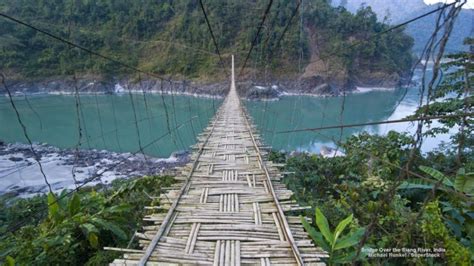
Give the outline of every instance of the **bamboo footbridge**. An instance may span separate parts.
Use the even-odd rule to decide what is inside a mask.
[[[191,158],[192,162],[179,170],[180,174],[175,178],[180,182],[171,190],[160,196],[161,208],[168,209],[168,212],[159,212],[146,216],[143,220],[152,225],[143,226],[143,233],[136,233],[143,250],[119,249],[126,253],[119,259],[115,259],[111,265],[238,265],[242,264],[253,265],[315,265],[322,264],[321,258],[328,256],[322,249],[315,247],[305,231],[298,216],[285,215],[285,212],[302,209],[291,198],[292,194],[280,181],[282,176],[277,167],[265,158],[266,154],[261,145],[254,126],[241,103],[236,90],[234,72],[234,62],[232,57],[232,77],[230,91],[210,124],[200,136]]]

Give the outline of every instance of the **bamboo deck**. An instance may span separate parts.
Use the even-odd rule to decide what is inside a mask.
[[[280,181],[282,176],[275,165],[265,159],[266,153],[262,148],[256,131],[245,111],[236,92],[234,77],[234,69],[232,65],[232,83],[230,91],[216,115],[207,128],[201,135],[192,156],[192,163],[180,169],[181,175],[177,176],[178,183],[176,187],[160,197],[161,208],[168,209],[165,213],[154,213],[143,218],[151,225],[143,226],[143,232],[136,235],[143,250],[123,250],[122,258],[114,260],[111,265],[179,265],[188,264],[229,265],[254,264],[269,265],[314,265],[321,264],[321,258],[328,256],[322,249],[314,246],[301,224],[299,217],[286,215],[285,212],[303,209],[290,199],[292,194]]]

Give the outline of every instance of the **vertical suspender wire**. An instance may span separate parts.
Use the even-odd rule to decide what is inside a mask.
[[[191,120],[190,124],[193,136],[193,141],[191,142],[193,142],[197,139],[197,135],[192,122]],[[188,113],[191,114],[192,114],[192,110],[190,101],[189,96],[187,100],[188,109]]]
[[[192,99],[195,103],[196,98],[195,100],[196,97],[192,96],[189,96],[188,96],[186,100],[187,100],[187,109],[189,117],[191,117],[192,113],[191,103],[191,97],[192,97]],[[190,125],[191,129],[193,136],[193,137],[190,143],[194,144],[197,140],[197,137],[196,132],[193,124],[191,120]],[[183,81],[183,91],[186,91],[186,85]],[[198,117],[201,116],[199,111],[198,113]]]
[[[74,160],[73,165],[71,169],[71,173],[76,190],[78,186],[78,182],[76,178],[76,166],[77,166],[80,154],[80,148],[82,140],[83,134],[82,135],[81,118],[80,113],[81,107],[79,97],[79,90],[77,82],[76,72],[74,68],[72,68],[73,75],[74,89],[75,106],[76,114],[76,118],[78,134],[78,139],[74,149],[75,150],[74,155]],[[72,12],[73,14],[74,2],[69,9],[69,16],[67,28],[67,34],[69,40],[71,34]],[[73,49],[70,45],[66,45],[68,46],[68,57],[72,62],[73,54]]]
[[[202,124],[201,120],[199,116],[198,119],[197,118],[200,128],[199,132],[202,132],[204,129],[203,122]],[[195,108],[198,108],[198,106],[195,102],[194,104]],[[205,108],[208,109],[209,109],[209,108]],[[209,107],[211,108],[213,107]]]
[[[105,140],[103,126],[102,122],[102,118],[100,110],[100,108],[98,100],[96,86],[94,86],[94,92],[93,92],[95,100],[95,103],[97,111],[99,125],[101,137],[104,147],[104,149],[108,150],[108,148]],[[101,182],[101,187],[106,191],[108,190],[107,186],[104,184],[102,178],[99,178],[100,184]]]
[[[166,117],[166,124],[168,131],[170,134],[171,140],[174,145],[176,149],[179,149],[174,135],[172,131],[171,132],[170,117],[164,94],[163,85],[163,80],[161,80],[160,84],[160,88],[161,98]],[[169,42],[167,49],[169,55],[170,53],[170,49],[173,47],[171,42]],[[172,76],[168,79],[170,86],[169,90],[167,91],[171,91],[172,80]],[[169,65],[169,57],[167,57],[166,60],[166,65]],[[173,37],[172,39],[174,42],[175,38],[175,31],[173,31]]]
[[[286,24],[284,29],[282,33],[274,45],[268,49],[271,51],[267,53],[267,57],[265,63],[265,67],[266,69],[268,65],[268,61],[271,60],[276,49],[278,49],[277,51],[280,55],[281,57],[282,53],[282,50],[280,46],[280,44],[289,28],[294,18],[298,12],[299,10],[301,13],[300,7],[302,2],[297,0],[297,4],[290,17],[287,24]],[[276,128],[276,123],[275,122],[273,127],[272,134],[272,138],[271,142],[273,145],[275,126]],[[288,134],[287,145],[288,145],[290,136]],[[268,34],[265,42],[268,42],[269,36]],[[276,20],[273,20],[273,25],[275,21]],[[267,107],[268,106],[265,106],[265,111]],[[279,9],[276,11],[279,12]]]
[[[83,108],[79,108],[81,118],[83,122],[82,124],[83,126],[83,130],[85,134],[85,137],[86,143],[89,149],[93,149],[92,148],[90,144],[90,140],[89,142],[90,137],[88,133],[87,126],[86,127],[86,122],[84,114]],[[79,92],[78,97],[79,106],[82,106],[82,102],[81,99],[80,94]]]
[[[28,107],[35,115],[38,120],[40,126],[40,130],[43,131],[43,125],[42,120],[39,114],[33,107],[31,104],[31,103],[28,98],[26,93],[23,93],[25,101],[26,102]]]
[[[150,110],[147,99],[146,90],[150,89],[149,88],[148,85],[143,86],[141,75],[139,72],[138,75],[139,82],[138,86],[140,86],[142,93],[147,119],[150,138],[153,136],[152,123],[153,119],[153,114],[152,110]],[[159,150],[156,143],[152,145],[152,146],[158,156],[159,153]]]
[[[20,114],[15,104],[9,88],[7,84],[6,85],[5,77],[2,72],[0,74],[2,84],[6,91],[9,98],[10,103],[15,112],[17,120],[21,127],[23,132],[24,137],[26,138],[29,144],[31,152],[32,152],[35,160],[39,167],[39,169],[49,190],[50,194],[51,192],[54,196],[53,191],[51,186],[44,171],[43,167],[41,163],[39,155],[38,155],[33,146],[33,144],[28,134],[27,129],[21,118]]]
[[[81,107],[79,97],[79,90],[77,84],[77,80],[75,70],[73,70],[74,90],[75,106],[76,114],[76,118],[78,134],[78,139],[74,149],[75,149],[73,167],[72,165],[71,171],[72,177],[74,181],[74,183],[77,189],[78,183],[75,173],[76,171],[76,166],[78,162],[80,154],[79,148],[81,145],[83,140],[83,134],[81,124]]]
[[[175,147],[178,148],[176,141],[174,138],[173,134],[172,134],[170,125],[168,109],[166,103],[164,95],[163,84],[163,80],[160,80],[160,96],[165,114],[166,120],[166,124],[167,130],[170,135],[171,140]]]
[[[340,128],[339,135],[337,143],[340,143],[342,140],[344,131],[344,127],[341,126],[344,124],[344,115],[346,100],[346,90],[344,89],[342,90],[343,94],[343,95],[340,108],[339,119],[341,127]],[[336,157],[339,150],[339,144],[338,146],[337,144],[336,149],[333,155],[333,158]]]
[[[115,127],[115,138],[117,145],[118,148],[120,152],[123,152],[123,150],[120,143],[119,133],[118,132],[119,130],[117,120],[115,103],[115,99],[116,95],[115,94],[111,94],[110,93],[109,98],[111,102],[112,111],[114,127]]]
[[[305,0],[301,0],[300,17],[299,33],[298,40],[300,44],[299,46],[300,50],[298,63],[298,67],[300,74],[302,70],[302,66],[303,54],[304,53],[302,44],[304,31],[303,27],[304,23],[304,5],[303,1]]]
[[[136,132],[138,140],[139,149],[144,159],[144,162],[148,170],[150,171],[150,169],[148,166],[150,165],[148,160],[147,155],[145,155],[141,140],[141,136],[139,126],[137,117],[137,113],[135,103],[133,98],[133,94],[131,90],[129,82],[127,80],[126,84],[132,108],[134,119]]]
[[[176,127],[178,124],[176,111],[175,100],[175,87],[172,81],[170,81],[170,85],[171,91],[170,89],[172,107],[173,111],[173,120]],[[177,131],[176,129],[176,134],[181,146],[181,149],[186,149],[186,146],[185,146],[178,129]]]
[[[104,135],[103,125],[102,121],[102,117],[101,113],[98,99],[97,95],[97,91],[95,89],[94,94],[95,102],[96,106],[98,119],[100,130],[101,135],[101,139],[103,143],[105,149],[108,150],[108,146],[106,143]]]

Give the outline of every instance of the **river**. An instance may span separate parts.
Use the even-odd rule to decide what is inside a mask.
[[[222,99],[216,99],[150,94],[145,95],[137,94],[133,95],[133,105],[129,94],[122,95],[80,95],[80,115],[78,120],[74,96],[68,95],[50,95],[28,96],[28,101],[21,95],[14,99],[29,136],[33,142],[43,142],[61,148],[73,148],[80,144],[79,148],[105,150],[120,152],[138,152],[141,146],[146,154],[156,157],[167,157],[175,151],[188,149],[196,140],[195,136],[202,131],[221,103]],[[286,96],[277,101],[266,101],[262,102],[246,101],[245,104],[262,134],[265,143],[279,150],[293,150],[318,152],[322,145],[334,147],[333,140],[344,139],[353,134],[363,131],[374,133],[385,134],[390,130],[414,132],[414,123],[390,124],[340,129],[331,129],[314,132],[277,133],[278,131],[302,129],[343,124],[363,123],[404,118],[416,110],[419,98],[418,90],[410,90],[405,94],[405,89],[397,89],[349,94],[345,97]],[[0,102],[0,139],[6,142],[26,142],[22,129],[6,97],[1,97]],[[449,135],[444,135],[425,140],[423,150],[432,150],[442,141],[448,141]],[[79,137],[78,122],[80,121],[82,138]]]
[[[54,191],[74,188],[74,179],[80,184],[86,181],[88,185],[108,183],[117,178],[141,176],[166,170],[186,162],[188,157],[174,152],[188,150],[196,141],[196,137],[207,125],[223,100],[177,95],[137,94],[109,95],[79,95],[79,116],[76,107],[76,98],[72,95],[43,95],[15,96],[14,100],[29,137],[33,142],[49,144],[34,146],[40,155],[43,169]],[[368,90],[341,97],[286,96],[277,101],[243,101],[267,144],[278,150],[319,152],[322,146],[335,147],[333,140],[343,139],[363,131],[385,134],[390,130],[413,133],[415,129],[414,123],[405,123],[338,129],[332,129],[315,132],[307,131],[288,133],[277,133],[281,131],[345,124],[364,123],[404,118],[416,110],[419,98],[417,90],[398,89],[381,91]],[[48,191],[39,168],[27,146],[20,144],[3,146],[0,153],[0,195],[7,192],[22,196],[29,196]],[[0,140],[9,143],[28,143],[7,97],[0,97]],[[447,141],[450,135],[441,135],[434,139],[425,139],[422,149],[426,151],[433,149],[442,141]],[[141,152],[156,158],[143,159]],[[91,181],[87,179],[100,173],[99,178]],[[81,149],[80,155],[74,151],[76,146]]]
[[[168,157],[173,151],[186,150],[191,145],[195,143],[196,137],[206,126],[220,104],[222,100],[218,99],[200,98],[176,95],[133,94],[133,103],[129,94],[121,95],[82,95],[78,98],[80,102],[79,121],[77,116],[76,97],[69,95],[52,95],[28,96],[28,100],[21,96],[14,99],[31,141],[45,143],[62,148],[74,148],[79,144],[79,148],[106,150],[120,152],[137,152],[142,148],[144,153],[156,157]],[[22,129],[10,104],[5,97],[0,100],[0,139],[9,142],[27,142]]]
[[[343,124],[356,124],[401,119],[413,114],[418,107],[420,97],[419,90],[415,89],[376,90],[362,89],[360,93],[347,94],[346,97],[322,97],[292,96],[284,97],[278,101],[256,102],[248,102],[247,107],[254,120],[261,132],[266,144],[276,149],[288,151],[306,151],[318,153],[322,146],[336,148],[334,141],[343,140],[352,135],[365,131],[376,134],[386,134],[391,130],[413,134],[416,130],[416,122],[408,122],[355,127],[330,129],[315,131],[303,131],[287,133],[281,132],[302,129],[335,126]],[[449,141],[449,134],[443,134],[433,138],[425,138],[421,150],[425,152],[435,149],[442,142]],[[439,125],[435,120],[432,125]]]

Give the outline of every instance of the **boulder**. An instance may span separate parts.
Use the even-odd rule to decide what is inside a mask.
[[[321,76],[317,75],[309,77],[303,78],[300,79],[300,90],[299,92],[304,94],[321,95],[334,95],[338,93],[334,90],[334,87],[327,83],[325,79]]]
[[[279,99],[280,93],[277,86],[266,87],[262,86],[252,86],[247,90],[246,94],[246,98],[252,100],[264,100]]]
[[[399,86],[401,81],[401,77],[396,73],[389,73],[378,71],[374,72],[367,72],[363,73],[354,79],[356,86],[363,87],[376,87],[391,88]]]

